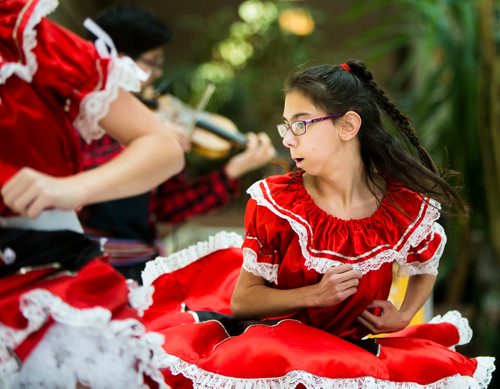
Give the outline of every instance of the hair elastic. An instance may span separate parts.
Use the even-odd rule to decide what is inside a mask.
[[[351,72],[351,70],[348,64],[344,63],[343,63],[338,66],[342,67],[346,72]]]

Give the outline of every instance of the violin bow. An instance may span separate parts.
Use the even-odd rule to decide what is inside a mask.
[[[187,133],[190,138],[192,134],[196,125],[199,114],[204,111],[207,105],[215,90],[215,86],[213,83],[209,83],[200,101],[197,106],[193,111],[187,126]]]

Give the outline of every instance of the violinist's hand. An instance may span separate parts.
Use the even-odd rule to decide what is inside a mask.
[[[85,188],[73,184],[71,177],[53,177],[30,168],[25,167],[12,177],[2,188],[1,193],[5,204],[12,210],[20,215],[35,218],[43,211],[48,209],[55,208],[63,210],[72,210],[78,208],[83,202]]]
[[[409,323],[412,320],[398,310],[392,303],[386,300],[374,300],[358,318],[358,321],[367,328],[374,334],[395,332],[404,329]],[[377,316],[369,311],[373,309],[380,309],[380,316]]]
[[[276,151],[268,135],[262,132],[257,134],[253,133],[247,133],[247,146],[245,150],[231,158],[228,162],[225,167],[226,174],[231,178],[236,179],[251,171],[266,165],[273,159]]]
[[[322,278],[317,284],[312,286],[312,306],[319,307],[324,307],[336,305],[340,303],[350,296],[356,293],[360,278],[362,277],[361,273],[353,269],[352,265],[343,264],[342,265],[329,268],[325,273]]]

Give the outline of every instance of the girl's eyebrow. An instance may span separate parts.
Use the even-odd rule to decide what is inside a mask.
[[[292,120],[296,119],[301,116],[307,115],[311,115],[310,113],[304,112],[300,112],[295,114],[291,117],[291,121],[294,121]],[[289,122],[288,121],[284,116],[283,119],[285,122]]]

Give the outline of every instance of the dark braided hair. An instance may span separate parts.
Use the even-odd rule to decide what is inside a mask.
[[[359,133],[360,153],[368,179],[374,186],[378,186],[375,179],[378,176],[396,180],[409,189],[436,199],[449,209],[453,209],[464,215],[468,215],[468,208],[455,189],[444,178],[449,172],[440,173],[429,154],[421,144],[411,125],[411,120],[396,107],[375,82],[372,75],[360,60],[350,60],[340,66],[322,65],[295,72],[290,75],[285,84],[285,92],[295,90],[301,92],[328,114],[343,113],[350,111],[358,113],[362,121]],[[380,111],[384,111],[397,128],[415,148],[418,154],[418,159],[398,139],[387,131],[382,124]]]

